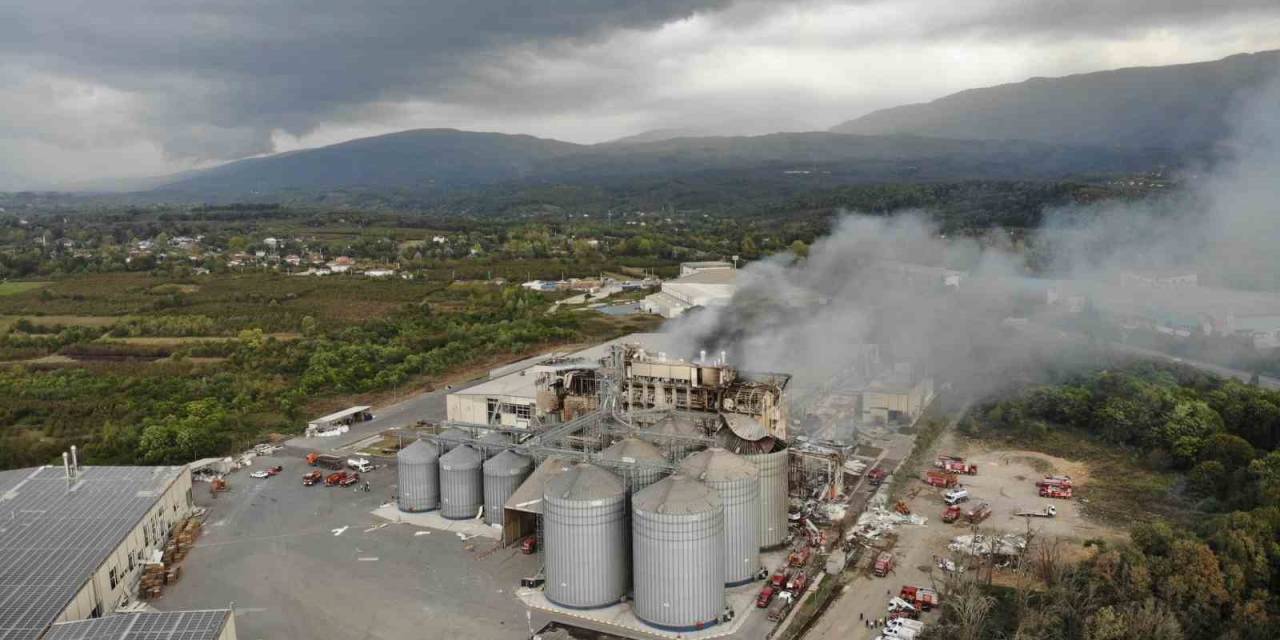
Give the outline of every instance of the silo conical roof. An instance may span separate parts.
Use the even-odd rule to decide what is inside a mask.
[[[660,450],[651,443],[635,438],[626,438],[617,442],[603,450],[600,454],[600,459],[623,462],[641,462],[652,461],[663,462],[665,458]]]
[[[511,450],[505,450],[488,460],[483,465],[484,474],[494,476],[517,475],[530,472],[532,466],[532,459],[527,456],[517,453]]]
[[[637,493],[632,499],[633,510],[670,515],[689,515],[705,513],[723,509],[721,498],[717,491],[704,483],[681,473],[677,473],[658,481]]]
[[[758,468],[746,459],[719,447],[714,447],[688,456],[680,465],[679,472],[689,477],[711,482],[728,482],[738,480],[754,480],[758,478]]]
[[[545,491],[546,498],[568,501],[582,501],[614,497],[625,492],[624,484],[616,475],[596,466],[583,463],[574,466],[546,482]]]
[[[419,439],[410,444],[397,453],[397,457],[398,463],[404,464],[423,463],[428,463],[436,460],[439,456],[437,446],[424,440]]]
[[[475,468],[480,466],[483,460],[483,455],[473,447],[469,445],[460,445],[439,457],[439,463],[442,470],[457,470]]]

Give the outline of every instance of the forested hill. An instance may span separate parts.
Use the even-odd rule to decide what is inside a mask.
[[[1016,141],[965,141],[904,135],[864,136],[819,132],[740,137],[684,138],[645,143],[614,143],[582,145],[532,137],[438,129],[410,131],[351,141],[326,147],[240,161],[207,170],[189,173],[156,189],[153,194],[173,201],[315,194],[346,189],[365,189],[382,192],[405,191],[429,196],[495,185],[542,185],[599,186],[640,181],[690,178],[704,181],[709,176],[752,183],[763,181],[807,181],[818,186],[886,182],[980,179],[1054,179],[1085,174],[1141,172],[1177,161],[1171,154],[1158,150],[1122,150]]]
[[[1227,135],[1233,107],[1243,91],[1247,92],[1280,74],[1280,50],[1236,55],[1216,61],[1157,67],[1138,67],[1053,78],[1034,78],[1022,82],[962,91],[928,103],[907,105],[877,111],[834,127],[833,132],[870,135],[881,135],[908,132],[919,135],[968,139],[1020,139],[1051,143],[1145,148],[1206,149]]]

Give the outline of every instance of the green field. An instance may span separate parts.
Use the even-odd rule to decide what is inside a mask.
[[[22,282],[0,282],[0,296],[6,296],[18,294],[40,288],[50,284],[49,282],[41,281],[24,281]]]

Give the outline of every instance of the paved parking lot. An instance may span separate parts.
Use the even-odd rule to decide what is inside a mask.
[[[365,475],[373,487],[370,493],[321,486],[303,487],[299,478],[310,469],[300,457],[260,457],[257,468],[281,463],[285,472],[267,480],[250,479],[246,470],[230,476],[231,491],[211,499],[205,484],[196,483],[196,503],[209,508],[204,534],[183,564],[184,577],[153,604],[161,610],[224,607],[233,602],[241,640],[293,638],[380,639],[423,637],[458,639],[525,638],[530,635],[524,607],[511,595],[522,577],[536,571],[536,560],[512,550],[495,550],[493,541],[477,538],[465,542],[454,534],[380,522],[369,512],[390,499],[395,469],[379,469]]]

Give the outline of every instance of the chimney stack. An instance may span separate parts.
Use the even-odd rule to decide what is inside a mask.
[[[67,452],[63,452],[64,470],[67,479],[70,480],[72,476],[71,477],[71,472],[69,460],[69,456]]]
[[[77,448],[75,445],[71,445],[70,449],[71,461],[71,467],[73,474],[78,476],[79,468],[78,463],[77,452]]]

